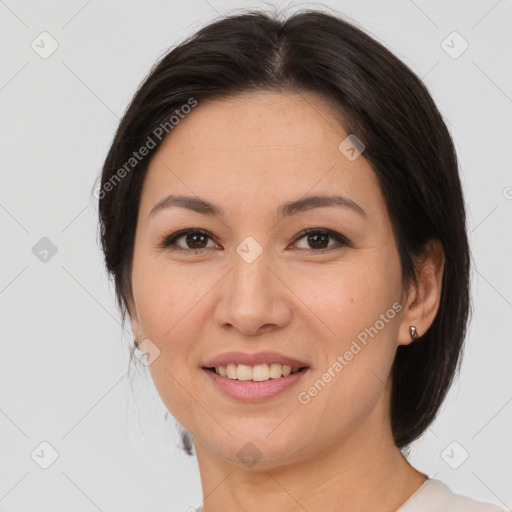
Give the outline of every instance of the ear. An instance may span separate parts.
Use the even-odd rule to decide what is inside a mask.
[[[400,324],[398,340],[398,345],[409,345],[412,341],[409,329],[411,325],[415,326],[420,337],[426,332],[433,322],[439,308],[442,286],[442,280],[444,269],[445,257],[443,248],[439,240],[432,239],[428,241],[420,257],[416,260],[417,276],[417,284],[411,284],[407,294],[407,304]]]

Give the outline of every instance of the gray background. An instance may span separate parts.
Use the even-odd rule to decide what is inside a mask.
[[[266,3],[193,0],[189,2],[80,0],[49,2],[0,0],[1,75],[0,86],[2,161],[2,186],[0,192],[1,253],[0,312],[2,350],[0,360],[0,511],[183,511],[202,502],[197,461],[179,451],[177,430],[172,416],[164,421],[165,410],[143,365],[135,366],[132,391],[128,371],[129,331],[123,333],[97,242],[97,207],[91,191],[118,123],[135,89],[158,57],[183,38],[224,12]],[[510,64],[512,2],[503,0],[430,2],[424,0],[354,1],[324,2],[325,9],[343,13],[397,54],[424,80],[448,123],[457,147],[468,208],[471,246],[474,258],[473,285],[474,311],[462,370],[436,422],[414,446],[409,459],[418,469],[445,482],[456,492],[512,508],[512,449],[511,316],[512,312],[511,245],[512,194],[511,151],[512,74]],[[287,2],[288,12],[321,4]],[[59,47],[46,58],[53,39]],[[59,457],[46,469],[40,466],[51,463],[54,449]],[[470,47],[459,56],[466,40]]]

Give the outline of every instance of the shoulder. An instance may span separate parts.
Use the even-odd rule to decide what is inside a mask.
[[[499,506],[487,503],[476,501],[468,497],[453,493],[449,487],[441,481],[436,479],[428,479],[407,501],[397,512],[510,512]]]

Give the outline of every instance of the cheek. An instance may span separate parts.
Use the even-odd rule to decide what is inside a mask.
[[[333,406],[333,415],[342,407],[347,414],[347,420],[367,405],[373,404],[380,394],[387,379],[396,349],[396,340],[398,332],[398,319],[402,306],[397,302],[400,288],[396,269],[384,268],[384,262],[379,263],[373,258],[368,258],[369,263],[365,264],[360,260],[353,263],[346,262],[328,272],[302,276],[293,288],[314,314],[308,328],[323,333],[317,338],[322,359],[310,383],[318,390],[311,390],[324,398],[314,399],[323,411],[327,403]]]
[[[198,335],[193,331],[197,323],[189,321],[194,315],[186,315],[187,311],[194,311],[193,306],[199,299],[193,300],[194,292],[189,288],[183,288],[184,284],[176,274],[170,275],[169,271],[155,265],[145,264],[140,259],[134,266],[132,277],[133,291],[141,329],[143,336],[151,341],[156,347],[155,351],[157,356],[148,368],[156,389],[169,411],[178,419],[181,412],[187,409],[190,401],[183,389],[190,388],[190,369],[187,364],[193,343],[193,338]],[[188,290],[187,295],[179,292],[183,289]]]
[[[196,314],[201,309],[197,307],[206,290],[214,284],[214,276],[210,278],[211,284],[196,273],[184,270],[161,261],[152,261],[149,257],[145,263],[142,257],[136,265],[134,262],[134,270],[132,276],[133,291],[142,329],[145,336],[162,342],[166,340],[182,340],[184,326],[188,325],[185,331],[191,334],[191,330],[199,323],[191,320],[190,312]],[[161,347],[165,350],[170,347]]]
[[[134,271],[133,287],[143,334],[158,347],[158,355],[148,367],[156,389],[167,409],[179,423],[189,424],[191,420],[187,412],[191,405],[191,396],[200,396],[195,388],[194,378],[200,370],[191,366],[194,343],[200,336],[200,326],[205,320],[199,317],[201,313],[200,300],[205,293],[201,286],[191,283],[178,272],[171,273],[167,270],[153,266],[138,274]]]
[[[378,260],[371,254],[367,254],[362,257],[358,255],[353,260],[331,265],[330,268],[303,270],[287,277],[294,292],[312,312],[315,325],[319,325],[326,338],[337,341],[341,345],[377,322],[393,305],[400,298],[400,277],[395,264],[391,265],[384,260]],[[392,310],[385,319],[396,318],[396,311]],[[390,324],[397,322],[386,322],[386,330]]]

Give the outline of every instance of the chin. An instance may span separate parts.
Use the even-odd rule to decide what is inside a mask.
[[[267,429],[259,435],[247,428],[242,431],[227,430],[232,434],[232,437],[223,436],[222,441],[218,440],[207,443],[212,451],[230,463],[249,469],[271,469],[301,460],[299,441],[292,438],[285,430],[280,434],[274,432],[269,435],[272,429]],[[305,437],[301,436],[302,441]]]

